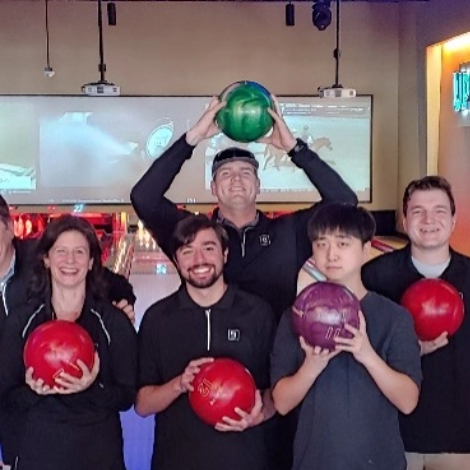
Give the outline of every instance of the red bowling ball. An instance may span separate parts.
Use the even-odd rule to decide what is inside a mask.
[[[195,377],[192,383],[194,390],[189,393],[189,399],[192,409],[203,421],[212,426],[222,421],[224,416],[237,420],[241,417],[233,410],[237,407],[249,413],[255,404],[256,385],[250,372],[237,361],[226,358],[219,358],[210,363],[203,364],[200,368],[200,372]]]
[[[94,365],[94,347],[93,342],[87,331],[75,323],[62,320],[53,320],[45,323],[36,328],[28,338],[24,350],[23,357],[26,368],[33,367],[33,379],[43,379],[45,383],[51,387],[55,386],[55,379],[62,371],[78,378],[82,376],[82,371],[76,362],[79,358],[90,370]]]
[[[462,323],[464,316],[464,304],[460,294],[452,285],[447,282],[440,279],[422,279],[411,285],[405,292],[401,300],[401,304],[410,312],[414,319],[415,329],[418,338],[424,341],[429,341],[433,340],[446,331],[451,335],[455,333]]]
[[[297,297],[292,308],[292,320],[293,328],[296,334],[303,337],[310,346],[318,346],[324,349],[333,350],[336,345],[334,338],[339,336],[351,339],[352,335],[345,327],[346,323],[359,329],[359,319],[360,303],[356,296],[347,288],[343,285],[325,281],[326,282],[316,282],[303,289]]]

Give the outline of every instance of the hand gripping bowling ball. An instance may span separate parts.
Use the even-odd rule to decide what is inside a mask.
[[[359,329],[359,319],[360,303],[356,296],[347,288],[340,284],[325,281],[311,284],[301,291],[294,302],[292,309],[292,322],[294,331],[300,336],[302,336],[309,345],[331,350],[335,349],[336,344],[334,338],[339,336],[351,338],[352,334],[343,327],[347,324]]]
[[[267,111],[268,108],[274,109],[274,105],[268,90],[258,83],[250,81],[241,81],[232,84],[225,89],[219,97],[221,101],[226,101],[226,106],[219,111],[216,116],[216,121],[222,132],[233,140],[240,142],[252,142],[267,134],[273,125],[273,119]]]
[[[189,393],[189,400],[193,410],[203,421],[212,426],[222,421],[224,416],[237,420],[241,417],[233,411],[236,407],[250,413],[255,403],[256,385],[250,372],[237,361],[226,358],[219,358],[210,363],[203,364],[200,368],[200,372],[195,377],[192,383],[194,390]]]
[[[47,321],[35,329],[28,338],[24,350],[23,357],[26,368],[33,367],[33,379],[43,379],[46,384],[52,387],[55,385],[55,379],[62,371],[78,378],[82,376],[82,371],[76,362],[80,358],[90,370],[94,365],[94,347],[93,342],[87,331],[76,323],[62,320]]]
[[[440,279],[421,279],[410,286],[403,295],[400,303],[410,312],[414,319],[415,330],[418,338],[424,341],[429,341],[433,340],[446,331],[451,335],[455,333],[462,323],[464,316],[464,304],[459,292],[449,283]]]

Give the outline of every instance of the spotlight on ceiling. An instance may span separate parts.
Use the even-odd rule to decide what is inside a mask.
[[[285,22],[286,26],[294,26],[295,24],[295,8],[294,4],[290,1],[289,2],[285,7]]]
[[[332,19],[332,14],[330,8],[331,4],[331,0],[314,0],[312,8],[312,21],[314,25],[321,31],[325,30],[331,23]]]

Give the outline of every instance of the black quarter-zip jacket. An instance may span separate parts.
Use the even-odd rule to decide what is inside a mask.
[[[248,226],[239,231],[229,224],[221,221],[229,234],[229,252],[228,261],[224,269],[224,275],[228,282],[235,283],[242,289],[260,296],[270,303],[278,321],[284,311],[292,305],[296,295],[297,275],[302,266],[312,253],[307,231],[308,222],[319,204],[314,204],[309,208],[271,219],[259,212],[259,222],[254,226]],[[131,193],[131,200],[137,214],[154,237],[161,248],[171,259],[170,246],[171,237],[178,221],[187,216],[189,212],[178,208],[174,203],[164,196],[179,173],[185,161],[191,157],[194,147],[187,144],[184,135],[157,159],[134,187]],[[306,146],[291,160],[302,169],[321,195],[322,203],[335,202],[357,203],[357,197],[337,173],[314,152]],[[217,210],[212,217],[219,218]]]
[[[36,327],[54,318],[50,303],[37,302],[34,308],[27,304],[13,315],[9,315],[5,323],[5,331],[0,346],[1,365],[0,370],[0,396],[5,416],[15,418],[8,421],[11,427],[5,435],[9,449],[13,449],[18,460],[18,469],[39,470],[37,466],[39,461],[41,470],[71,470],[87,468],[87,470],[124,469],[122,453],[122,434],[118,413],[131,407],[135,399],[137,368],[137,340],[135,330],[126,315],[108,302],[97,299],[88,294],[82,311],[76,322],[88,331],[94,343],[100,359],[100,369],[97,379],[89,388],[81,392],[68,395],[37,395],[25,382],[25,367],[23,361],[23,350],[27,339]]]
[[[269,305],[263,300],[230,285],[221,300],[209,308],[198,306],[189,296],[184,284],[177,292],[150,307],[145,314],[139,332],[139,386],[162,385],[182,373],[190,361],[202,357],[229,357],[242,363],[253,375],[258,389],[269,388],[269,358],[275,331],[275,320]],[[222,433],[201,421],[191,409],[187,394],[182,394],[165,410],[159,414],[152,463],[152,470],[172,470],[176,469],[193,470],[267,470],[264,425],[254,427],[240,433],[236,432]]]
[[[28,299],[28,289],[32,273],[31,269],[36,255],[37,239],[20,239],[14,238],[13,243],[15,250],[15,257],[14,274],[5,284],[0,294],[0,341],[3,335],[7,316],[20,314],[26,309],[31,314],[31,306],[26,306]],[[14,428],[11,422],[16,420],[10,411],[5,413],[3,403],[0,402],[0,438],[4,462],[12,465],[17,452],[16,445],[16,434],[11,435]],[[119,301],[124,298],[133,305],[136,299],[132,286],[124,276],[115,273],[104,267],[101,274],[108,288],[107,294],[110,301]],[[3,358],[0,358],[0,369],[3,363]]]

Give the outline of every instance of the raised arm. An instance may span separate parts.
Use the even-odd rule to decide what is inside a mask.
[[[169,250],[169,241],[176,225],[180,219],[186,216],[188,212],[177,208],[175,204],[164,196],[181,169],[185,161],[191,157],[194,149],[201,141],[221,132],[214,123],[215,113],[224,106],[217,98],[213,98],[209,106],[196,124],[157,159],[132,189],[130,197],[134,208],[138,216],[143,222],[145,226],[152,234],[161,248],[168,254]]]
[[[308,145],[298,138],[297,145],[289,154],[294,164],[303,170],[311,182],[319,192],[323,202],[341,202],[357,204],[358,200],[354,192],[334,169],[320,158],[318,154],[309,149]]]
[[[271,96],[275,104],[276,112],[268,110],[274,120],[274,124],[273,131],[270,136],[260,139],[260,142],[272,145],[286,152],[292,159],[293,163],[304,171],[311,182],[319,192],[323,202],[343,202],[357,204],[357,197],[350,187],[346,184],[339,174],[319,157],[317,153],[309,149],[308,145],[300,139],[295,139],[282,116],[281,110],[278,102],[275,96]]]
[[[169,239],[178,221],[186,215],[186,211],[181,210],[171,201],[164,196],[181,169],[185,161],[191,157],[194,147],[186,142],[186,134],[184,134],[150,166],[147,171],[131,190],[130,198],[135,211],[161,248],[168,254]]]

